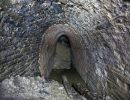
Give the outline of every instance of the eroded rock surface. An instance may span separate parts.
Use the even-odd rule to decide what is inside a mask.
[[[130,61],[129,63],[130,58],[129,54],[130,54],[130,23],[130,3],[123,0],[69,0],[69,2],[64,6],[66,18],[67,18],[67,23],[69,23],[78,32],[85,42],[85,45],[87,49],[86,52],[89,52],[91,56],[90,57],[88,64],[91,63],[91,67],[86,68],[86,74],[83,75],[84,79],[88,85],[91,89],[90,90],[96,91],[97,94],[102,94],[99,96],[102,96],[110,93],[111,96],[118,100],[129,100],[129,95],[130,91],[129,87],[130,81]]]
[[[0,90],[0,100],[11,100],[9,99],[18,100],[72,100],[72,99],[68,97],[64,88],[62,85],[55,81],[52,81],[48,82],[43,79],[44,78],[38,77],[23,77],[18,76],[14,77],[9,78],[11,79],[6,79],[1,83]]]
[[[87,62],[91,66],[86,68],[84,71],[87,71],[82,76],[88,86],[93,93],[102,99],[104,96],[109,95],[116,100],[129,100],[130,96],[130,35],[130,3],[123,0],[64,0],[63,2],[60,0],[63,5],[57,4],[55,1],[51,6],[51,0],[11,0],[13,4],[8,4],[7,5],[5,1],[6,6],[0,8],[0,81],[6,78],[11,76],[15,76],[19,74],[22,75],[32,75],[39,74],[38,68],[39,64],[38,65],[39,51],[39,46],[41,42],[41,36],[44,35],[44,31],[50,26],[56,23],[64,23],[64,22],[68,24],[75,29],[77,33],[84,42],[84,44],[80,43],[86,48],[86,54],[89,53],[89,58]]]
[[[1,81],[6,78],[12,76],[20,75],[33,76],[37,74],[38,75],[40,74],[38,69],[39,63],[38,65],[39,51],[39,46],[41,39],[41,37],[44,32],[44,30],[51,25],[57,23],[63,22],[64,16],[63,11],[60,4],[58,4],[55,2],[52,3],[51,1],[43,0],[1,0],[0,3],[1,7],[0,14],[0,81]]]

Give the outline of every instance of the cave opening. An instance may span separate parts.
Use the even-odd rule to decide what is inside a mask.
[[[90,66],[89,61],[90,54],[89,51],[87,50],[88,52],[86,52],[86,47],[82,44],[84,44],[84,42],[81,36],[79,34],[78,35],[74,29],[67,25],[57,24],[59,25],[54,25],[48,28],[44,34],[42,38],[41,45],[40,44],[39,63],[40,64],[39,68],[41,75],[49,81],[54,80],[64,85],[65,90],[68,85],[70,90],[71,88],[81,95],[85,96],[86,97],[92,97],[92,95],[89,91],[87,81],[87,77],[86,72],[87,74],[87,70]],[[66,91],[67,93],[67,90]]]
[[[79,84],[83,86],[85,86],[85,82],[84,81],[79,74],[76,69],[72,62],[72,55],[71,46],[68,38],[66,37],[68,36],[63,35],[62,36],[61,35],[57,41],[57,43],[54,55],[54,63],[53,68],[48,78],[50,80],[54,80],[60,82],[58,83],[62,83],[62,75],[65,75],[67,78],[70,84],[73,85]]]

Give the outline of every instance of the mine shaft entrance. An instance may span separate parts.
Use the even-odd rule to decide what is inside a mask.
[[[72,55],[71,46],[68,38],[64,35],[63,35],[58,39],[54,55],[54,63],[53,68],[49,76],[50,81],[51,80],[55,80],[59,82],[60,83],[62,83],[62,75],[65,75],[72,86],[73,85],[77,84],[84,85],[85,87],[85,82],[83,80],[80,76],[72,62]]]
[[[87,74],[89,71],[90,63],[89,59],[91,56],[85,45],[82,45],[86,43],[85,42],[79,34],[77,34],[75,30],[68,25],[64,24],[59,24],[57,25],[53,25],[51,26],[47,29],[42,37],[42,40],[40,45],[39,54],[39,70],[41,74],[41,76],[45,77],[47,79],[51,80],[55,80],[61,83],[62,83],[62,80],[64,80],[68,79],[69,82],[68,83],[72,86],[70,87],[75,87],[72,85],[79,84],[83,86],[88,87],[87,84],[88,78]],[[81,94],[85,94],[89,92],[84,92],[88,89],[82,88],[76,88],[74,89],[80,93]],[[63,81],[63,83],[64,87],[66,87],[64,84],[67,81]],[[87,53],[86,51],[87,49]],[[66,77],[63,77],[64,76]]]

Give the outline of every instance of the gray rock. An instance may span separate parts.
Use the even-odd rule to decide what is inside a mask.
[[[23,77],[18,76],[14,77],[9,78],[11,79],[6,79],[3,81],[2,82],[0,88],[1,98],[4,100],[4,99],[9,100],[7,99],[11,100],[9,99],[16,100],[45,100],[73,100],[69,98],[66,93],[63,86],[57,82],[56,81],[52,81],[48,82],[46,81],[42,78],[38,76],[39,77]]]
[[[51,7],[51,5],[46,6],[48,3],[43,0],[42,1],[34,0],[10,0],[10,5],[6,5],[8,4],[3,1],[2,4],[6,6],[7,6],[7,8],[0,12],[0,40],[0,67],[0,81],[1,81],[5,78],[12,76],[19,75],[33,76],[37,74],[40,75],[38,67],[39,66],[38,61],[38,52],[37,52],[39,49],[38,45],[39,45],[41,38],[41,37],[46,29],[48,27],[55,23],[60,23],[64,17],[63,14],[60,9],[63,9],[61,7],[59,9]],[[56,11],[56,12],[54,11],[55,9]],[[60,14],[59,12],[60,10]]]

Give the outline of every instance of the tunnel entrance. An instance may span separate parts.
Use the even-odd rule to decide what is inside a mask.
[[[55,80],[59,82],[60,83],[62,83],[62,75],[65,75],[70,83],[72,85],[76,84],[85,85],[85,83],[81,77],[80,76],[72,62],[72,55],[71,46],[68,38],[66,37],[68,36],[62,35],[62,37],[61,35],[57,41],[56,50],[55,48],[54,57],[54,63],[53,68],[49,76],[50,81],[51,80]]]
[[[87,93],[88,89],[87,89],[85,81],[82,79],[74,65],[73,65],[71,45],[69,39],[68,40],[67,36],[63,35],[59,37],[56,44],[56,48],[53,57],[54,55],[54,60],[51,72],[50,73],[48,78],[49,80],[53,80],[57,81],[62,84],[64,84],[63,76],[65,76],[65,77],[68,81],[70,86],[74,88],[75,91],[76,89],[76,93],[77,92],[81,95],[85,96],[86,98],[90,98],[90,97]]]
[[[87,79],[87,75],[86,74],[88,70],[89,65],[90,66],[88,62],[90,54],[88,50],[86,53],[86,47],[83,45],[85,44],[82,38],[79,34],[76,33],[74,29],[66,25],[62,24],[57,24],[59,25],[54,25],[48,28],[45,32],[42,37],[42,39],[41,43],[39,47],[40,47],[39,56],[39,64],[40,64],[39,68],[41,75],[48,79],[49,77],[50,79],[53,73],[53,76],[55,76],[54,73],[55,71],[57,73],[70,72],[70,74],[73,72],[77,73],[79,76],[79,78],[81,75],[81,80],[82,78],[85,83]],[[78,76],[75,75],[76,77],[72,78],[74,79],[78,77]],[[75,76],[73,75],[71,75],[71,76]]]
[[[64,34],[63,36],[59,37],[59,39],[57,41],[56,48],[54,54],[54,60],[53,69],[70,69],[71,63],[71,58],[72,60],[71,55],[71,48],[69,40]]]
[[[40,45],[39,54],[39,64],[40,64],[39,68],[41,75],[47,79],[51,80],[55,80],[62,84],[62,79],[63,81],[63,85],[65,81],[64,80],[68,79],[70,86],[76,88],[74,89],[80,93],[78,94],[83,94],[88,95],[86,91],[87,90],[88,92],[88,89],[86,89],[87,84],[86,83],[88,79],[88,75],[87,74],[89,70],[91,62],[90,64],[89,61],[91,57],[89,56],[91,56],[88,49],[84,46],[85,42],[81,36],[72,28],[68,25],[64,24],[56,24],[58,25],[53,25],[46,30],[42,37],[42,40]]]

